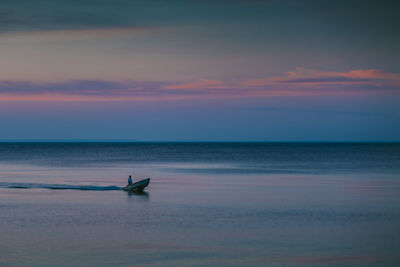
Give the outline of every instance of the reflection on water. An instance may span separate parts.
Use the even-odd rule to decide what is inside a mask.
[[[132,200],[136,200],[136,199],[140,200],[144,200],[148,201],[150,196],[150,194],[148,192],[144,191],[139,192],[131,191],[126,191],[128,192],[124,192],[128,195],[128,199]]]

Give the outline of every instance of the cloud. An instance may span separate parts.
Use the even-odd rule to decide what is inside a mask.
[[[181,84],[179,85],[172,85],[164,87],[167,89],[213,89],[224,88],[228,88],[228,87],[224,82],[217,80],[211,80],[203,79],[198,82]]]
[[[221,13],[213,15],[209,10],[215,10],[218,6],[221,12],[226,10],[225,5],[221,5],[222,1],[197,1],[189,0],[185,1],[177,0],[162,1],[156,0],[55,0],[2,0],[0,7],[0,33],[14,32],[79,30],[82,29],[86,30],[108,28],[132,28],[155,27],[155,28],[204,23],[204,15],[208,20],[221,21]],[[227,16],[226,11],[222,19]],[[229,3],[232,1],[225,1]]]
[[[85,95],[108,94],[113,93],[133,87],[138,86],[138,83],[131,83],[127,84],[123,83],[109,81],[93,80],[72,80],[74,81],[60,82],[54,82],[34,83],[26,81],[0,81],[0,93],[10,93],[24,95],[24,94],[41,93],[51,93],[74,94]]]
[[[129,17],[129,11],[135,6],[128,1],[106,1],[102,0],[96,1],[74,1],[60,0],[56,1],[44,0],[31,1],[29,0],[16,0],[14,1],[3,1],[0,10],[0,32],[31,31],[39,31],[75,29],[91,29],[109,27],[126,27],[139,26],[132,17]]]
[[[154,100],[162,100],[212,97],[216,97],[229,94],[231,89],[224,85],[221,81],[211,80],[202,80],[197,83],[193,83],[176,85],[169,81],[134,81],[130,80],[120,82],[116,81],[98,80],[72,80],[60,82],[40,82],[18,81],[0,81],[0,101],[15,101],[19,100],[44,101],[109,101]],[[225,89],[225,91],[217,93],[215,90]]]
[[[0,101],[15,101],[19,100],[36,101],[142,101],[189,99],[232,98],[243,98],[299,96],[353,95],[384,94],[400,94],[400,75],[396,73],[391,73],[375,69],[361,70],[352,70],[345,72],[327,72],[302,68],[297,68],[295,72],[287,72],[284,76],[264,79],[247,80],[242,82],[230,82],[219,80],[202,79],[190,82],[168,81],[141,81],[129,80],[121,81],[99,80],[74,80],[55,82],[5,81],[0,81]]]
[[[308,265],[315,264],[326,264],[343,265],[347,264],[366,263],[374,263],[381,262],[382,258],[377,256],[371,255],[340,255],[322,256],[316,255],[318,256],[299,256],[289,259],[289,261],[298,264],[304,264]]]
[[[46,101],[120,101],[143,100],[165,100],[210,98],[248,96],[257,93],[258,89],[253,92],[248,92],[240,88],[234,88],[235,85],[229,86],[223,81],[202,79],[200,81],[188,83],[165,81],[133,81],[129,80],[124,82],[101,80],[74,80],[59,82],[40,82],[18,81],[0,81],[0,101],[27,100],[37,101],[41,100]]]
[[[127,81],[121,82],[101,80],[71,80],[73,81],[55,82],[45,82],[35,83],[27,81],[0,81],[0,100],[31,100],[36,101],[40,100],[69,101],[76,101],[78,100],[85,101],[108,100],[106,101],[134,99],[140,100],[157,98],[160,94],[159,89],[168,84],[165,82],[151,82]]]
[[[400,74],[387,72],[377,69],[364,69],[352,70],[345,72],[331,72],[321,71],[299,67],[294,71],[290,72],[286,72],[286,75],[282,77],[276,77],[264,79],[256,79],[248,80],[243,83],[244,86],[255,87],[259,87],[276,85],[277,86],[286,84],[287,85],[296,86],[318,87],[320,88],[335,85],[344,85],[348,86],[355,85],[384,86],[400,86]]]
[[[84,29],[76,29],[54,30],[31,31],[23,32],[11,32],[3,33],[1,36],[3,40],[19,40],[24,41],[31,40],[54,41],[77,40],[82,40],[101,39],[112,38],[122,36],[136,36],[142,34],[146,34],[159,32],[164,29],[159,28],[143,27],[142,28],[136,27],[116,27],[114,28],[106,28]]]

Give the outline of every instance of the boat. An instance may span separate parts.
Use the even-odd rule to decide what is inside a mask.
[[[124,191],[133,192],[143,192],[143,189],[148,186],[150,182],[150,178],[148,178],[134,183],[133,184],[129,184],[123,188]]]

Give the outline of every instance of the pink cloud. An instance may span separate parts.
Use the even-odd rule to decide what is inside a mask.
[[[381,86],[385,85],[390,86],[400,86],[400,74],[387,72],[377,69],[366,69],[352,70],[345,72],[330,72],[315,70],[301,67],[297,67],[295,71],[290,72],[286,72],[284,76],[280,77],[275,77],[263,79],[256,79],[248,80],[242,83],[243,86],[256,87],[284,84],[290,84],[294,87],[299,86],[316,87],[320,87],[332,85],[370,85]]]
[[[391,73],[376,69],[368,69],[352,70],[345,72],[327,72],[298,67],[295,71],[286,73],[281,77],[248,80],[241,82],[228,82],[220,80],[203,79],[196,81],[184,83],[175,83],[168,81],[137,81],[75,80],[55,82],[0,81],[0,101],[151,101],[166,100],[199,99],[277,97],[283,97],[351,95],[355,96],[362,95],[391,94],[400,94],[400,75],[396,73]]]
[[[228,88],[228,87],[224,82],[217,80],[211,80],[203,79],[198,82],[182,84],[178,85],[171,85],[164,87],[167,89],[213,89],[224,88]]]

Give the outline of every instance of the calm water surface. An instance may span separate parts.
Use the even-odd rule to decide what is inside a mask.
[[[400,144],[383,144],[252,143],[0,143],[0,266],[107,266],[111,265],[134,266],[327,266],[399,266],[400,260]],[[129,173],[136,179],[151,177],[151,183],[144,195],[129,194],[119,189],[126,184]]]

